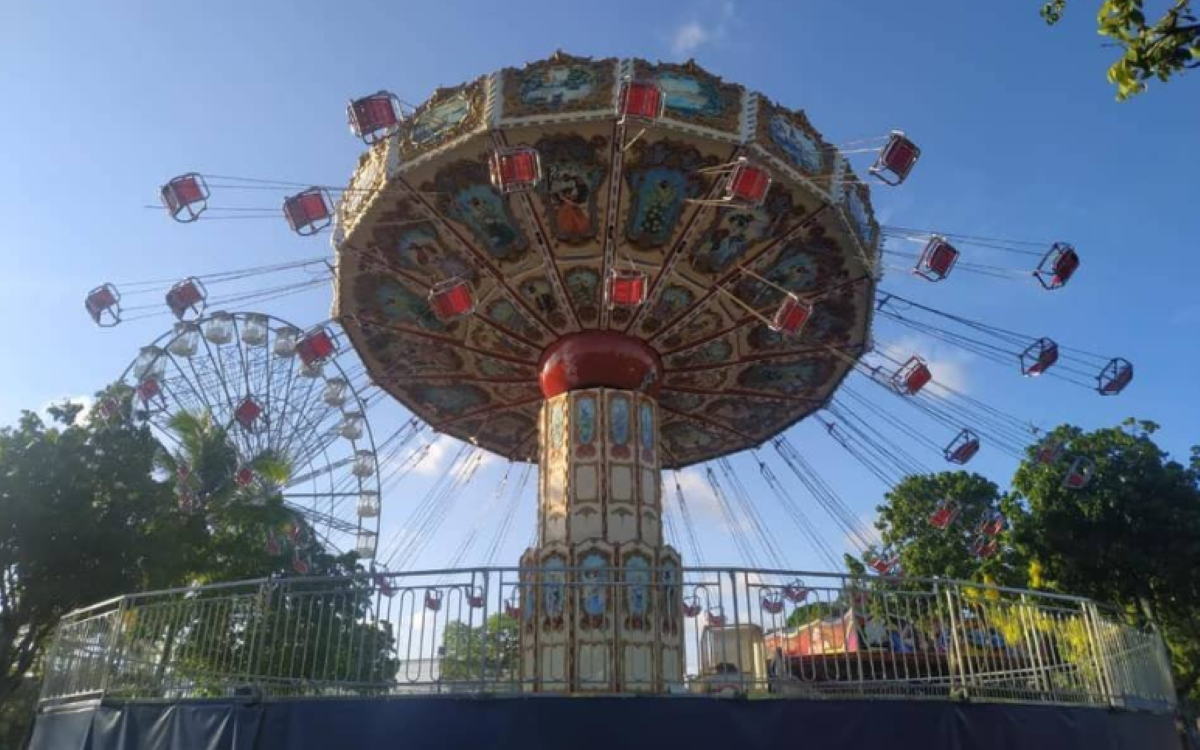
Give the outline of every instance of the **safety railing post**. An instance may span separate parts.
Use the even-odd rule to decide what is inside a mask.
[[[102,700],[107,695],[114,672],[118,669],[121,647],[121,640],[124,628],[125,618],[129,601],[127,597],[122,597],[119,601],[115,616],[115,621],[110,631],[107,645],[104,647],[105,653],[103,672],[101,676],[100,695]]]
[[[1101,624],[1098,611],[1093,602],[1085,601],[1079,604],[1089,642],[1089,651],[1095,672],[1095,684],[1103,701],[1113,707],[1120,707],[1122,702],[1115,689],[1109,662],[1109,655],[1105,651],[1101,631]]]

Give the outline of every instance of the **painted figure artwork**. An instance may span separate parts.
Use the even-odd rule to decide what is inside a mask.
[[[653,333],[672,321],[695,300],[695,295],[688,287],[673,284],[665,287],[643,317],[641,328],[645,333]]]
[[[543,622],[546,627],[556,630],[563,626],[563,616],[565,608],[566,577],[565,568],[565,561],[559,555],[552,555],[544,559],[542,563],[542,610]]]
[[[857,185],[846,189],[845,205],[857,233],[861,240],[868,246],[872,246],[876,238],[876,231],[875,220],[867,198],[868,192],[865,186]]]
[[[715,219],[698,243],[691,257],[691,264],[697,271],[710,274],[721,273],[737,262],[750,246],[775,232],[791,206],[790,196],[785,192],[773,191],[762,208],[732,208],[717,212]]]
[[[473,266],[458,253],[446,250],[440,243],[436,232],[431,224],[423,223],[401,228],[389,242],[390,252],[384,251],[386,260],[396,262],[402,270],[428,276],[430,268],[438,269],[437,280],[457,278],[474,280],[477,275]]]
[[[518,290],[522,297],[526,300],[555,327],[560,327],[566,324],[566,320],[561,312],[556,294],[545,276],[539,276],[522,281],[518,286]]]
[[[628,458],[632,454],[628,445],[630,441],[631,425],[630,403],[628,399],[620,396],[610,398],[608,415],[609,429],[609,438],[612,448],[612,454],[619,458]]]
[[[419,146],[440,140],[461,123],[471,114],[471,100],[467,92],[459,92],[450,96],[417,114],[412,118],[408,132],[408,137],[414,144]]]
[[[726,339],[722,338],[712,341],[695,348],[671,357],[669,363],[670,367],[688,367],[720,363],[728,360],[733,352],[733,347]]]
[[[673,330],[663,339],[663,345],[668,349],[674,351],[685,347],[689,344],[695,342],[720,330],[724,324],[722,316],[710,310],[702,310],[696,314],[691,315],[679,325],[675,326]]]
[[[580,396],[576,401],[576,440],[578,445],[576,453],[581,458],[590,458],[596,454],[594,443],[596,435],[596,399],[592,396]]]
[[[653,406],[646,402],[642,402],[639,408],[639,425],[642,451],[644,459],[652,459],[655,446],[655,442],[654,417]]]
[[[562,400],[550,404],[549,446],[552,450],[557,451],[563,447],[565,442],[566,408],[566,401]]]
[[[649,624],[647,617],[650,607],[650,590],[651,576],[648,559],[639,555],[635,555],[626,559],[624,565],[625,597],[626,627],[638,629],[642,628]]]
[[[825,162],[825,154],[817,140],[783,113],[776,113],[769,119],[768,130],[771,139],[790,159],[794,164],[809,174],[815,174],[823,171]]]
[[[790,362],[761,362],[750,365],[738,375],[738,384],[752,390],[771,391],[793,395],[799,395],[810,392],[825,382],[831,374],[832,369],[826,359],[811,358]]]
[[[447,325],[438,319],[431,309],[425,296],[420,295],[401,282],[380,277],[363,275],[358,278],[366,281],[373,287],[371,298],[378,309],[389,322],[436,332],[447,331]]]
[[[522,103],[528,105],[550,105],[557,107],[587,99],[596,88],[596,76],[589,68],[583,65],[546,66],[529,72],[520,80],[519,97]]]
[[[537,341],[543,338],[543,334],[540,329],[536,328],[523,313],[519,311],[516,305],[508,299],[501,298],[492,302],[487,306],[485,315],[487,317],[512,333],[530,340]]]
[[[635,75],[652,79],[664,91],[665,117],[731,133],[737,132],[740,122],[743,90],[739,86],[725,83],[690,61],[680,65],[665,63],[653,66],[642,63],[636,64]]]
[[[590,267],[583,266],[570,269],[564,275],[565,284],[569,298],[579,318],[587,322],[595,321],[599,314],[600,291],[599,274],[596,270]]]
[[[580,575],[583,584],[581,592],[581,605],[585,616],[585,624],[598,628],[603,627],[607,606],[608,562],[605,557],[597,553],[591,553],[584,556],[580,566],[582,570]]]
[[[611,58],[599,60],[572,56],[558,51],[548,60],[532,63],[521,69],[509,68],[504,71],[502,82],[502,119],[612,110],[617,60]]]
[[[526,253],[528,245],[507,205],[491,186],[486,166],[476,161],[460,161],[448,166],[437,174],[432,184],[423,185],[421,190],[437,193],[440,207],[454,219],[464,224],[491,257],[502,262],[516,262]]]
[[[364,332],[368,349],[383,364],[388,365],[389,372],[397,376],[424,373],[448,374],[460,371],[463,365],[462,358],[455,350],[424,339],[401,339],[384,330],[365,328]]]
[[[692,422],[675,422],[661,427],[664,441],[671,451],[676,453],[683,452],[709,450],[720,444],[720,439],[710,431],[698,427]]]
[[[662,600],[667,605],[661,609],[661,615],[663,631],[669,633],[677,632],[679,625],[679,610],[676,605],[676,601],[678,594],[677,584],[679,579],[677,567],[673,561],[661,561],[659,571],[659,577],[662,594]]]
[[[595,238],[598,233],[597,198],[606,170],[598,155],[607,143],[606,139],[597,137],[590,140],[574,135],[546,137],[534,144],[540,155],[545,173],[545,190],[542,195],[552,233],[556,239],[571,244],[583,244]]]
[[[695,170],[715,164],[715,159],[706,159],[694,148],[664,140],[649,146],[640,142],[633,146],[635,167],[626,170],[626,176],[631,192],[631,203],[626,235],[630,243],[637,247],[647,249],[661,247],[670,240],[680,219],[685,200],[698,197],[704,190],[705,184]]]
[[[416,402],[425,404],[441,418],[461,415],[487,404],[491,400],[485,391],[473,385],[465,384],[445,385],[419,382],[408,385],[405,389]]]
[[[725,108],[720,94],[713,82],[673,71],[662,71],[655,76],[655,81],[665,94],[665,107],[688,114],[715,117],[723,113]]]

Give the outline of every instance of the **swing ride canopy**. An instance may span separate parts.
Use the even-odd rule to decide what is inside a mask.
[[[759,445],[824,405],[868,345],[879,234],[867,188],[803,114],[689,64],[651,64],[641,60],[585,59],[559,54],[519,69],[509,68],[436,93],[364,154],[337,208],[334,241],[338,254],[335,309],[375,383],[437,429],[513,459],[536,461],[540,361],[549,346],[573,333],[611,332],[583,339],[601,349],[637,338],[628,356],[646,360],[643,389],[659,393],[664,467],[684,466]],[[739,163],[770,184],[761,200],[721,200]],[[812,306],[801,336],[769,326],[790,294],[804,308]],[[643,279],[645,303],[625,306],[605,284],[615,272]],[[496,190],[488,165],[494,151],[515,149],[500,178],[536,180],[532,190]],[[460,284],[473,314],[450,317],[429,294]],[[622,81],[646,82],[649,103],[622,100]],[[537,150],[533,165],[519,163],[520,147]],[[748,193],[765,186],[746,179]]]

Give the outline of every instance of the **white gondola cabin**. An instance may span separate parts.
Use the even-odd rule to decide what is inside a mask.
[[[297,328],[290,326],[282,326],[275,331],[275,340],[272,349],[273,355],[284,358],[291,358],[296,352],[296,347],[300,336],[300,332]]]
[[[377,536],[375,532],[363,529],[360,529],[357,534],[355,545],[355,552],[359,558],[368,559],[374,557],[376,546],[376,542]]]
[[[211,343],[218,346],[227,345],[233,341],[234,331],[234,320],[232,314],[222,311],[211,314],[208,319],[204,321],[202,330],[204,338]]]
[[[364,490],[359,493],[357,508],[357,515],[361,518],[374,518],[379,515],[381,506],[379,493],[373,490]]]
[[[375,473],[376,469],[376,458],[374,453],[369,450],[356,450],[355,457],[352,466],[352,472],[356,477],[363,478],[369,477]]]
[[[346,404],[348,393],[348,383],[344,378],[338,377],[334,377],[326,380],[324,388],[322,392],[322,399],[325,404],[334,408],[341,408]]]
[[[341,437],[353,441],[360,439],[363,436],[365,420],[362,413],[357,411],[345,413],[338,429]]]
[[[247,346],[252,347],[265,346],[268,340],[269,328],[268,318],[264,315],[256,313],[251,313],[244,316],[239,333],[241,341]]]
[[[165,348],[171,355],[185,359],[193,357],[197,353],[201,332],[199,327],[196,323],[180,321],[174,325],[174,336]]]

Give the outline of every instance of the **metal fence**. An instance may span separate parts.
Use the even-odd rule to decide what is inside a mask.
[[[545,611],[534,603],[552,595],[564,610],[600,605],[616,617],[634,601],[683,602],[663,614],[684,634],[685,674],[670,692],[804,698],[853,697],[1031,702],[1167,710],[1175,704],[1169,661],[1159,636],[1128,625],[1113,613],[1085,599],[948,581],[846,577],[838,575],[716,568],[683,569],[680,576],[623,576],[620,570],[557,571],[556,585],[514,567],[331,578],[268,579],[125,596],[70,613],[59,625],[44,666],[43,705],[91,699],[171,700],[242,695],[259,697],[476,693],[499,694],[577,688],[532,682],[521,668],[521,629]]]

